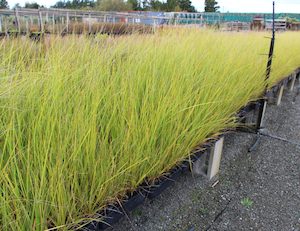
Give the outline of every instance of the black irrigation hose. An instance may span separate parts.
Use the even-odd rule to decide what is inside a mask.
[[[288,139],[277,136],[270,134],[265,133],[261,130],[257,132],[253,131],[253,128],[249,128],[249,130],[239,130],[238,132],[244,133],[253,134],[258,136],[256,142],[250,147],[248,151],[251,152],[255,150],[261,138],[261,136],[263,136],[267,138],[269,138],[280,141],[294,145],[300,148],[300,143],[295,141],[288,140]]]
[[[223,216],[223,214],[228,207],[228,206],[231,201],[230,199],[225,206],[215,217],[213,221],[205,230],[206,231],[210,230],[213,225],[218,219],[222,214]]]
[[[300,147],[300,143],[295,141],[291,141],[287,139],[273,135],[272,135],[265,133],[261,132],[260,135],[265,137],[281,141],[291,144],[295,145],[296,146]]]

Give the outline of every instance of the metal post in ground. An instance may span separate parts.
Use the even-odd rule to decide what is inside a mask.
[[[253,145],[250,147],[248,151],[251,152],[255,150],[261,138],[261,133],[263,129],[264,118],[265,112],[266,114],[267,96],[266,98],[268,87],[268,80],[270,76],[271,72],[273,57],[275,42],[275,3],[273,0],[273,12],[272,19],[273,17],[272,24],[272,35],[269,52],[267,65],[265,81],[265,89],[263,95],[263,96],[260,101],[260,105],[258,115],[255,132],[257,134],[257,138]],[[283,90],[282,88],[282,92],[283,94]]]

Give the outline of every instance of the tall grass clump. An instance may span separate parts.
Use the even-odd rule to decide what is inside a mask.
[[[248,102],[259,97],[264,89],[264,78],[267,56],[261,55],[268,52],[269,44],[262,33],[223,33],[219,32],[177,29],[160,31],[153,35],[135,35],[112,38],[103,36],[95,39],[80,37],[50,38],[46,43],[35,43],[25,39],[2,40],[0,46],[0,202],[0,225],[2,230],[44,230],[48,228],[65,229],[76,229],[78,225],[89,221],[97,211],[109,203],[115,201],[134,189],[146,179],[150,182],[189,156],[192,150],[223,130],[232,128],[236,125],[235,113]],[[274,83],[300,65],[300,35],[296,33],[285,33],[278,36],[271,82]]]

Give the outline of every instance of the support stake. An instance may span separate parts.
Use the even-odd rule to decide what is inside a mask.
[[[275,41],[275,1],[273,1],[273,5],[272,24],[272,35],[269,52],[267,66],[265,81],[265,90],[263,96],[263,97],[260,101],[260,105],[257,122],[256,127],[257,138],[253,145],[249,148],[249,152],[255,151],[258,143],[259,143],[261,136],[261,132],[263,128],[263,122],[264,116],[266,112],[267,96],[266,98],[268,87],[268,80],[270,76],[273,58],[274,49]],[[281,90],[280,88],[281,95],[280,93],[277,99],[277,106],[280,98],[280,103],[283,91],[283,85]]]

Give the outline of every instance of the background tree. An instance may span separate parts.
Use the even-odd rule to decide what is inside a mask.
[[[178,0],[167,0],[167,1],[164,5],[164,10],[169,12],[174,11],[179,11],[177,10],[181,7],[179,7],[179,3]]]
[[[191,1],[189,0],[178,0],[178,5],[182,11],[192,12],[196,12],[196,10],[194,6],[193,6]]]
[[[162,11],[163,9],[163,3],[161,1],[157,0],[150,0],[149,4],[150,6],[150,10],[155,11]]]
[[[65,8],[65,2],[61,1],[59,1],[55,3],[56,4],[51,7],[53,8]]]
[[[42,7],[44,6],[40,6],[38,3],[34,2],[31,2],[33,3],[26,2],[24,8],[39,9],[41,7]]]
[[[205,0],[205,12],[217,12],[220,7],[218,6],[218,2],[217,2],[214,0]]]
[[[149,11],[151,8],[150,1],[148,0],[142,0],[142,7],[143,11]]]
[[[20,3],[16,3],[12,9],[21,8],[21,7]]]
[[[102,11],[125,11],[132,10],[131,5],[129,3],[122,0],[102,0],[98,1],[98,6],[97,8]]]
[[[127,1],[129,5],[130,4],[131,9],[135,11],[139,11],[143,10],[141,1],[139,0],[129,0]]]
[[[192,5],[191,0],[96,0],[98,1],[92,0],[59,0],[52,8],[66,8],[73,9],[92,8],[96,8],[103,11],[127,11],[131,10],[140,11],[179,11],[196,12],[195,7]]]
[[[74,9],[91,8],[95,7],[95,1],[91,0],[71,0],[73,1],[67,0],[69,1],[60,1],[56,2],[56,4],[51,7],[54,8],[63,8]]]
[[[9,8],[8,3],[6,0],[0,0],[0,9],[5,9]]]

